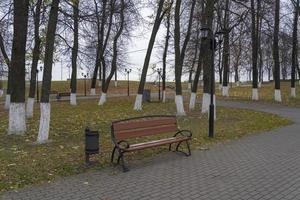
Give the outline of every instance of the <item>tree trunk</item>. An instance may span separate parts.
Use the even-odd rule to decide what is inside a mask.
[[[79,46],[78,42],[79,32],[78,34],[79,12],[79,0],[75,0],[74,2],[73,0],[73,18],[74,22],[73,33],[73,39],[72,58],[72,71],[70,88],[71,88],[70,104],[72,105],[76,105],[77,104],[76,100],[77,84],[77,66],[78,50]]]
[[[242,51],[242,36],[243,28],[241,28],[238,44],[238,48],[237,46],[238,49],[236,50],[237,52],[237,54],[234,66],[235,76],[234,75],[235,79],[235,82],[238,86],[240,81],[239,73],[239,69],[241,57]]]
[[[201,40],[200,45],[200,53],[198,55],[197,69],[196,70],[195,75],[192,86],[189,107],[190,110],[194,110],[195,108],[196,98],[197,94],[198,84],[200,77],[200,75],[202,70],[203,58],[201,54],[204,52],[203,46],[202,43],[203,43]]]
[[[94,2],[96,9],[95,11],[97,20],[97,36],[98,40],[97,45],[96,60],[95,67],[92,79],[91,90],[91,94],[94,95],[95,95],[96,82],[97,78],[98,71],[99,69],[99,84],[103,83],[102,82],[102,73],[103,75],[102,68],[102,64],[103,50],[104,30],[106,19],[106,12],[107,0],[103,0],[102,3],[102,12],[101,23],[100,21],[100,17],[98,11],[98,6],[96,0],[94,0]]]
[[[259,99],[258,94],[258,70],[257,66],[258,58],[258,21],[256,17],[259,16],[260,2],[260,0],[257,0],[257,8],[255,11],[255,5],[254,0],[251,0],[251,12],[252,22],[251,29],[252,47],[252,89],[253,87],[252,94],[252,100],[257,100]]]
[[[256,26],[258,26],[257,33],[258,40],[257,44],[258,42],[258,46],[257,49],[258,47],[259,63],[259,87],[261,87],[261,85],[263,82],[263,54],[261,44],[262,27],[262,18],[258,13],[257,15],[257,21],[258,25]]]
[[[195,45],[194,56],[192,61],[192,65],[189,72],[189,78],[188,85],[189,83],[188,89],[191,90],[192,88],[192,80],[193,74],[195,71],[195,67],[196,61],[198,57],[199,43],[199,28],[197,28],[196,39]]]
[[[147,73],[151,56],[157,33],[159,29],[161,22],[166,12],[163,12],[164,2],[164,0],[159,0],[158,5],[158,9],[157,11],[155,20],[151,35],[147,50],[146,56],[145,58],[143,67],[142,72],[141,79],[139,84],[138,93],[136,97],[134,108],[134,110],[142,110],[142,97],[145,84],[146,80]]]
[[[40,109],[41,107],[41,114],[40,119],[39,132],[37,140],[38,143],[43,143],[47,141],[49,136],[50,120],[50,107],[49,98],[51,87],[52,70],[53,60],[54,49],[55,35],[57,24],[58,12],[59,4],[59,0],[53,0],[51,6],[51,7],[48,24],[46,38],[45,54],[44,63],[44,69],[42,85],[41,100]]]
[[[209,111],[210,97],[211,79],[211,70],[213,70],[214,66],[212,66],[212,61],[211,63],[212,58],[212,54],[211,43],[209,38],[213,38],[212,33],[210,33],[207,40],[203,40],[203,48],[207,50],[202,53],[201,53],[203,57],[203,73],[204,91],[202,105],[202,113],[205,113]],[[214,7],[215,0],[209,0],[211,1],[207,1],[206,7],[204,13],[204,21],[203,25],[211,29],[212,31],[213,27]]]
[[[96,57],[96,61],[95,66],[92,77],[91,84],[91,95],[95,95],[96,94],[96,90],[95,92],[97,78],[99,67],[97,61],[98,61],[99,53],[99,48],[97,48]]]
[[[298,14],[299,8],[299,0],[296,1],[294,16],[293,33],[293,41],[292,58],[292,64],[291,81],[291,97],[295,98],[296,96],[296,83],[295,85],[296,79],[296,67],[298,60],[297,61],[298,49],[298,38],[297,40],[298,34],[298,22],[299,12]]]
[[[29,0],[14,0],[14,28],[13,41],[12,52],[11,67],[10,71],[11,75],[11,101],[9,113],[9,123],[8,134],[24,134],[26,130],[25,103],[25,62],[26,46],[27,34],[28,14]]]
[[[163,98],[163,102],[166,102],[166,73],[167,61],[167,57],[169,45],[170,31],[170,12],[167,17],[167,34],[166,34],[164,50],[163,57],[163,63],[162,80],[162,84]]]
[[[0,33],[0,47],[2,55],[6,64],[8,68],[8,79],[7,84],[6,97],[5,104],[4,108],[8,110],[10,106],[10,98],[11,90],[10,92],[11,80],[11,71],[10,73],[11,66],[10,68],[11,63],[6,51],[4,44],[4,40],[1,34],[1,31]]]
[[[225,31],[224,35],[224,39],[223,56],[223,80],[222,95],[225,96],[229,96],[228,78],[229,74],[229,68],[230,46],[230,39],[229,20],[229,0],[226,0],[226,5],[224,21],[224,31]]]
[[[117,74],[118,70],[116,68],[115,74],[114,78],[115,76],[115,82],[114,83],[115,87],[118,87],[118,80],[117,76],[118,78]]]
[[[273,51],[274,67],[274,71],[275,89],[275,101],[281,102],[280,80],[280,70],[279,51],[279,33],[280,15],[280,0],[275,0],[275,19],[274,32],[273,47]]]
[[[40,46],[41,42],[39,30],[40,28],[40,22],[41,8],[43,0],[38,0],[37,2],[35,11],[34,16],[34,39],[35,43],[33,51],[32,63],[31,72],[30,86],[29,93],[26,110],[26,116],[29,118],[33,117],[33,112],[34,102],[36,87],[36,78],[38,66],[38,62],[40,58]]]

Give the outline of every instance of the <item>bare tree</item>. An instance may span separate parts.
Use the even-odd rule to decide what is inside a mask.
[[[181,1],[182,0],[176,0],[175,13],[174,19],[175,19],[174,39],[175,57],[175,77],[176,93],[175,100],[177,111],[177,115],[181,116],[186,114],[185,113],[183,103],[182,90],[181,79],[182,73],[182,69],[185,56],[187,46],[189,42],[191,34],[191,30],[193,19],[194,10],[196,2],[196,0],[192,0],[191,10],[190,12],[188,26],[185,38],[184,39],[182,47],[181,48],[180,41],[181,36],[180,23]]]
[[[135,102],[134,109],[135,110],[142,110],[142,97],[146,80],[147,73],[153,48],[155,41],[157,33],[160,27],[160,25],[165,15],[171,7],[164,9],[164,4],[165,0],[159,0],[158,2],[158,6],[154,23],[153,27],[148,46],[147,51],[145,58],[143,67],[140,81],[138,91]]]
[[[124,0],[121,0],[120,11],[120,20],[116,35],[114,36],[113,41],[113,56],[111,64],[111,70],[109,75],[106,80],[103,76],[104,84],[102,84],[102,93],[99,101],[99,105],[104,105],[104,104],[106,101],[107,97],[107,93],[109,86],[111,80],[115,73],[117,69],[118,50],[118,43],[124,28],[124,16],[125,4]],[[114,10],[111,10],[112,13],[114,13]],[[105,69],[105,67],[102,68]]]

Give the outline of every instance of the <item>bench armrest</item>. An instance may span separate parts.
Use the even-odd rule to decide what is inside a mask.
[[[126,140],[122,140],[120,141],[115,145],[119,148],[122,149],[127,149],[131,146],[130,145]]]
[[[175,137],[179,135],[180,134],[182,136],[188,137],[192,137],[192,132],[188,130],[181,130],[177,132],[173,137]]]

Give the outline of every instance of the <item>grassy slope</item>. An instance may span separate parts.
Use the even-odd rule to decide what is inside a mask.
[[[174,103],[159,104],[155,103],[149,104],[145,104],[143,113],[133,111],[132,108],[134,99],[120,98],[109,99],[107,104],[103,107],[99,107],[96,100],[83,101],[79,101],[79,105],[75,107],[71,107],[68,102],[52,102],[52,111],[50,137],[53,141],[51,144],[37,146],[32,144],[37,139],[39,110],[36,108],[35,113],[35,117],[27,122],[28,132],[24,137],[6,136],[7,122],[7,114],[0,105],[0,192],[6,191],[53,180],[59,177],[81,173],[87,170],[84,166],[84,161],[83,130],[87,125],[93,129],[101,131],[101,154],[95,158],[100,159],[101,164],[93,169],[100,168],[109,164],[109,158],[112,148],[110,137],[110,127],[111,121],[136,116],[154,114],[175,114],[175,108]],[[193,131],[193,138],[192,145],[193,149],[218,141],[230,140],[245,135],[256,132],[269,130],[290,124],[290,122],[277,116],[265,113],[234,109],[218,108],[218,118],[216,126],[216,131],[217,137],[210,140],[207,136],[208,123],[207,116],[199,113],[200,111],[190,112],[187,117],[179,119],[180,129],[189,129]],[[139,159],[153,155],[166,150],[166,146],[158,149],[139,152],[127,155],[127,159]]]
[[[296,89],[297,94],[297,98],[296,99],[290,98],[290,91],[291,91],[289,82],[282,82],[281,85],[282,99],[282,103],[283,105],[294,106],[300,106],[300,92],[299,88]],[[242,100],[246,100],[247,101],[251,100],[252,92],[252,88],[253,87],[250,86],[246,87],[234,87],[230,89],[230,99]],[[263,87],[259,89],[259,95],[260,101],[270,103],[275,103],[274,100],[274,83],[268,83],[261,86]],[[299,87],[297,83],[297,87]]]

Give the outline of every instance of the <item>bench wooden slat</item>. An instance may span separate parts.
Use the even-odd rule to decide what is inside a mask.
[[[132,145],[125,151],[132,151],[141,150],[154,147],[159,146],[170,144],[176,143],[189,140],[191,139],[188,137],[171,137],[173,138],[169,138],[153,141],[142,143]]]
[[[174,124],[176,127],[177,121],[175,117],[166,117],[166,118],[148,119],[146,119],[142,121],[126,121],[113,124],[113,129],[114,131],[127,130],[144,128],[149,127],[167,125]]]
[[[155,135],[165,133],[175,132],[178,130],[176,124],[171,124],[169,125],[161,126],[142,128],[144,129],[135,129],[123,131],[116,131],[114,132],[116,140],[122,140],[132,138],[147,136]]]

